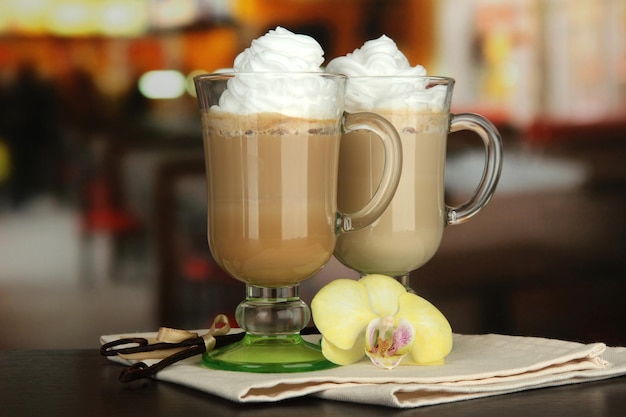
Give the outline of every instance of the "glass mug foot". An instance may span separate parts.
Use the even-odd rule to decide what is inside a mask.
[[[327,369],[337,366],[323,357],[320,346],[304,340],[299,333],[308,323],[311,317],[309,307],[298,297],[298,286],[267,288],[247,285],[247,299],[237,307],[236,314],[237,323],[247,332],[242,341],[203,354],[203,364],[213,369],[262,373],[287,372],[302,372]]]
[[[208,352],[203,355],[203,364],[210,368],[222,370],[264,373],[278,373],[301,372],[329,369],[337,366],[324,358],[318,345],[305,341],[299,334],[283,336],[270,336],[246,334],[243,340],[214,351]]]

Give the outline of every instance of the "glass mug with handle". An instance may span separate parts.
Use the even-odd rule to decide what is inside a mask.
[[[373,113],[344,113],[345,76],[323,73],[225,73],[199,75],[194,79],[202,120],[208,194],[208,241],[213,258],[231,276],[246,283],[246,299],[235,309],[237,323],[247,332],[242,342],[203,354],[203,362],[211,368],[256,372],[295,372],[328,368],[335,365],[324,359],[318,346],[305,342],[299,333],[310,321],[310,309],[298,296],[298,285],[321,269],[332,256],[337,237],[366,226],[380,216],[391,200],[399,181],[402,161],[401,143],[397,132],[384,118]],[[349,213],[337,211],[338,163],[342,133],[357,129],[369,132],[382,143],[385,164],[377,192]]]
[[[351,111],[363,110],[374,111],[389,120],[400,134],[403,150],[403,167],[399,185],[391,203],[380,218],[370,225],[352,233],[339,236],[334,253],[340,262],[362,274],[376,273],[394,276],[410,290],[409,273],[421,267],[433,257],[439,247],[445,227],[465,222],[484,207],[493,195],[502,169],[502,142],[497,129],[485,117],[474,114],[450,114],[450,106],[454,82],[452,78],[420,76],[355,76],[348,79],[346,108]],[[381,149],[368,132],[354,132],[345,134],[342,140],[340,155],[338,205],[340,209],[349,211],[366,201],[376,189],[385,162],[380,157]],[[463,204],[457,207],[448,206],[444,200],[447,133],[468,130],[476,133],[482,139],[486,153],[483,175],[473,195]],[[372,106],[377,95],[386,97]]]

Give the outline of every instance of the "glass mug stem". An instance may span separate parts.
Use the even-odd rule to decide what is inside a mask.
[[[411,293],[415,293],[415,291],[411,288],[410,283],[410,274],[408,273],[403,275],[394,277],[398,282],[404,286],[407,291]]]
[[[246,300],[239,304],[236,310],[236,321],[248,334],[261,335],[282,335],[297,334],[309,323],[311,316],[310,308],[299,297],[299,286],[297,285],[287,287],[275,288],[260,287],[247,284],[246,289]]]

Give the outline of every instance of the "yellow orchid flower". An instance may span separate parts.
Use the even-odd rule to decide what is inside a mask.
[[[324,286],[314,297],[311,304],[313,319],[322,336],[322,353],[329,361],[341,365],[347,365],[357,362],[367,355],[375,365],[389,369],[398,365],[405,356],[409,354],[414,364],[442,364],[445,358],[452,348],[452,330],[447,320],[441,312],[425,299],[409,292],[394,278],[382,275],[372,274],[363,277],[357,281],[348,279],[335,280]]]

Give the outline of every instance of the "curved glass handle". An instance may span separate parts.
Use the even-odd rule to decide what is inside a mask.
[[[452,115],[450,127],[450,132],[455,132],[463,130],[469,130],[479,135],[483,142],[485,149],[485,164],[482,176],[478,186],[469,200],[461,205],[456,207],[451,207],[447,206],[447,225],[453,225],[465,222],[483,208],[489,201],[492,197],[500,177],[502,166],[502,141],[498,131],[492,123],[482,116],[475,114],[463,113],[461,114]]]
[[[366,130],[372,132],[381,139],[384,149],[385,159],[379,185],[372,197],[364,207],[353,213],[338,213],[338,229],[340,233],[360,229],[369,225],[381,216],[390,203],[396,191],[400,178],[402,166],[402,149],[400,137],[394,127],[386,119],[379,115],[371,112],[344,113],[344,134],[358,130]]]

